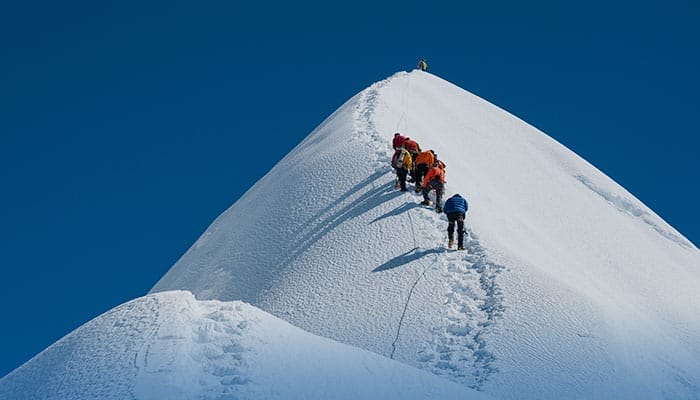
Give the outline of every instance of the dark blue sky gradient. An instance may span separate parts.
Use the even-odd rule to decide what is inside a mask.
[[[0,292],[0,377],[83,323],[117,305],[146,293],[207,227],[217,217],[344,101],[374,82],[413,66],[425,56],[432,72],[500,106],[554,137],[620,183],[696,244],[700,243],[700,218],[698,214],[698,131],[700,51],[697,1],[631,2],[461,2],[276,2],[242,5],[237,2],[58,2],[0,2],[0,174],[2,187],[0,240],[2,284]]]

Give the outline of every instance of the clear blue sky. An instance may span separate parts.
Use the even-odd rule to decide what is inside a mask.
[[[430,71],[502,107],[549,134],[611,176],[696,244],[700,243],[698,133],[700,78],[700,13],[695,1],[618,2],[614,1],[384,2],[175,2],[27,1],[0,3],[0,156],[1,198],[0,377],[80,325],[119,304],[145,294],[215,218],[348,98],[376,81],[412,67],[423,57],[429,61]]]

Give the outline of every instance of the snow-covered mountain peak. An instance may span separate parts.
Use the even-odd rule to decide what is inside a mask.
[[[417,71],[397,74],[373,85],[345,103],[218,219],[153,290],[189,289],[199,298],[242,299],[313,333],[379,353],[473,387],[507,396],[502,388],[536,381],[531,395],[614,392],[622,395],[659,390],[639,369],[655,370],[656,362],[648,362],[648,353],[668,355],[670,341],[679,345],[673,358],[684,361],[672,367],[661,366],[664,383],[673,374],[697,385],[700,332],[700,302],[695,293],[700,284],[700,254],[694,245],[611,179],[548,136],[506,112],[433,75]],[[470,234],[466,254],[446,251],[445,217],[418,205],[419,195],[397,192],[389,162],[394,131],[415,138],[424,149],[433,149],[447,165],[448,194],[462,193],[470,202],[467,224]]]
[[[308,332],[381,355],[498,398],[700,398],[700,297],[700,253],[697,248],[637,199],[604,174],[542,132],[493,105],[433,75],[414,70],[374,84],[348,100],[215,221],[151,291],[189,290],[200,301],[245,302]],[[433,149],[446,164],[447,197],[457,192],[469,199],[467,250],[458,252],[446,249],[446,217],[420,205],[420,195],[398,191],[390,164],[391,139],[396,131],[416,139],[423,149]]]

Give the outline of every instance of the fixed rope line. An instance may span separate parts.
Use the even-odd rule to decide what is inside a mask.
[[[425,268],[421,274],[413,284],[409,292],[402,314],[400,318],[395,337],[392,343],[392,350],[390,356],[391,359],[393,359],[396,348],[396,344],[399,340],[401,328],[403,323],[412,294],[419,281],[422,279],[425,274],[437,261],[437,256],[431,265]],[[412,238],[414,246],[414,251],[418,251],[418,245],[413,222],[410,210],[407,212],[409,223],[411,228]]]
[[[410,290],[401,316],[399,322],[395,338],[392,344],[392,350],[389,358],[393,360],[396,349],[396,343],[398,342],[402,325],[407,312],[408,307],[414,290],[417,285],[422,279],[429,270],[435,265],[438,260],[438,257],[436,253],[434,260],[429,266],[425,268],[421,274],[417,279],[412,286]]]
[[[406,114],[408,100],[410,99],[410,72],[406,79],[406,84],[403,91],[402,96],[402,101],[401,103],[403,111],[397,123],[396,128],[396,132],[400,132],[404,133],[408,130],[408,126],[407,113]],[[404,130],[402,132],[401,127],[403,121],[403,126]]]

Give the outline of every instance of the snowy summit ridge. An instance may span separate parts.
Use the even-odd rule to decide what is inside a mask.
[[[424,386],[395,393],[359,373],[353,375],[378,391],[364,393],[374,398],[412,393],[414,398],[484,396],[507,399],[616,398],[699,398],[700,388],[700,251],[636,198],[597,169],[543,133],[506,112],[433,75],[414,70],[374,84],[345,103],[214,222],[153,289],[151,295],[120,307],[122,325],[101,322],[102,316],[75,331],[0,381],[0,396],[21,389],[41,371],[68,357],[87,370],[99,360],[79,358],[75,352],[90,352],[89,330],[114,339],[122,327],[188,332],[201,321],[148,317],[155,309],[224,307],[228,319],[241,313],[287,326],[281,319],[310,333],[358,348],[349,360],[364,360],[374,370],[387,371],[398,392],[402,382],[420,379]],[[155,334],[126,348],[136,362],[114,370],[123,391],[143,400],[172,380],[193,382],[172,388],[174,398],[183,393],[211,398],[257,398],[263,376],[278,376],[272,363],[249,367],[265,350],[279,343],[308,343],[291,334],[269,339],[269,347],[248,344],[266,335],[258,330],[227,346],[203,347],[195,363],[201,374],[187,375],[193,365],[183,365],[181,346],[198,347],[198,334]],[[389,163],[393,132],[402,132],[446,162],[447,195],[459,193],[469,200],[467,252],[446,251],[446,217],[419,205],[419,195],[397,191]],[[340,397],[358,388],[335,384],[336,392],[312,392],[334,375],[329,368],[313,388],[291,379],[264,383],[292,398]],[[145,354],[168,368],[144,375]],[[224,342],[237,333],[224,325],[213,343]],[[255,349],[245,361],[233,351],[242,347]],[[46,380],[57,391],[67,382]],[[308,339],[320,350],[329,341]],[[143,311],[138,304],[162,303]],[[168,345],[155,339],[181,338]],[[297,354],[297,361],[313,354]],[[208,317],[224,311],[209,310]]]

